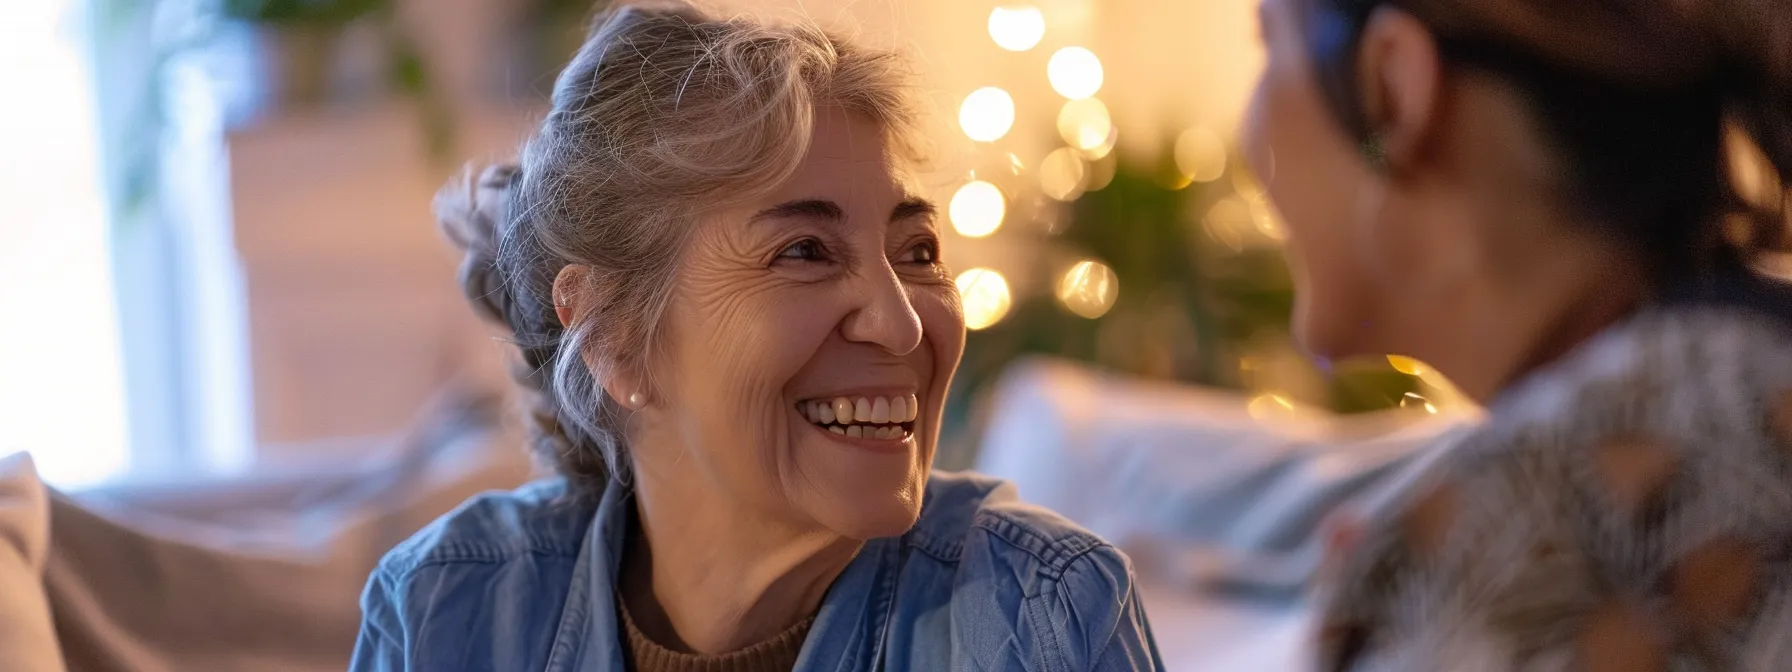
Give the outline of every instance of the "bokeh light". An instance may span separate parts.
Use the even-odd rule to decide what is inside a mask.
[[[1088,176],[1085,187],[1086,191],[1092,192],[1104,189],[1111,184],[1117,171],[1117,159],[1111,153],[1089,163]]]
[[[1216,133],[1201,126],[1186,130],[1177,138],[1174,151],[1176,163],[1184,175],[1196,182],[1210,182],[1218,179],[1224,175],[1227,161],[1227,150],[1224,140]]]
[[[1068,101],[1061,109],[1057,122],[1058,129],[1063,140],[1072,147],[1089,152],[1100,149],[1106,144],[1110,149],[1109,140],[1116,135],[1109,110],[1101,100],[1093,98]]]
[[[1417,377],[1423,376],[1427,373],[1425,365],[1421,362],[1413,358],[1399,355],[1388,355],[1387,360],[1391,367],[1404,374]]]
[[[1414,408],[1424,410],[1426,413],[1435,415],[1439,412],[1437,406],[1424,396],[1414,393],[1408,392],[1403,395],[1399,404],[1401,408]]]
[[[1077,152],[1070,148],[1060,148],[1050,153],[1040,164],[1039,171],[1041,192],[1058,201],[1073,201],[1084,193],[1088,171],[1085,162]]]
[[[989,16],[988,25],[989,34],[996,44],[1005,50],[1019,52],[1030,50],[1041,41],[1046,29],[1045,17],[1039,8],[1031,6],[1008,6],[994,8]]]
[[[1012,306],[1012,298],[1006,279],[999,273],[989,268],[972,268],[957,276],[956,284],[962,298],[966,327],[972,330],[984,329],[994,325],[1004,318]]]
[[[1104,71],[1099,58],[1088,49],[1077,46],[1063,47],[1052,55],[1048,63],[1047,72],[1051,86],[1056,92],[1068,99],[1077,100],[1094,96],[1100,89],[1104,80]]]
[[[978,238],[989,236],[999,229],[1006,214],[1006,203],[1004,194],[992,183],[980,180],[969,182],[960,187],[951,199],[948,208],[948,216],[957,232],[967,237]]]
[[[1062,277],[1057,288],[1057,296],[1064,306],[1073,313],[1088,319],[1099,319],[1111,309],[1118,295],[1119,285],[1117,277],[1110,267],[1095,261],[1087,260],[1073,265]]]
[[[1274,424],[1296,418],[1299,414],[1295,403],[1285,395],[1274,393],[1267,393],[1256,396],[1248,403],[1247,412],[1258,422],[1268,424]]]
[[[959,112],[959,124],[969,139],[980,142],[993,142],[1007,135],[1014,123],[1016,113],[1014,100],[1009,93],[999,87],[984,87],[973,92],[964,99]]]

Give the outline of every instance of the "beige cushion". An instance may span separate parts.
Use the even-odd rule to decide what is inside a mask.
[[[29,453],[16,453],[0,458],[0,670],[27,672],[60,672],[64,667],[42,581],[49,545],[49,507],[45,488],[39,479]]]

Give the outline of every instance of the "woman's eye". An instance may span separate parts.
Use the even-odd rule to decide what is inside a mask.
[[[938,247],[936,242],[928,241],[911,246],[901,261],[908,263],[933,264],[938,262]]]
[[[818,241],[811,239],[807,239],[791,244],[779,253],[778,259],[783,260],[812,261],[820,261],[825,259],[825,251]]]

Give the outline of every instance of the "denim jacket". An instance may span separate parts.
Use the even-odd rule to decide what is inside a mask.
[[[950,670],[1042,672],[1162,670],[1127,558],[1113,547],[1052,513],[1017,502],[1010,486],[983,476],[934,473],[918,523],[904,536],[869,541],[829,589],[795,667],[797,671]],[[614,596],[620,550],[633,521],[630,489],[612,483],[595,509],[562,502],[567,487],[558,479],[474,498],[391,551],[372,574],[362,600],[364,618],[351,669],[358,672],[462,670],[588,672],[625,670],[625,642],[620,634]]]

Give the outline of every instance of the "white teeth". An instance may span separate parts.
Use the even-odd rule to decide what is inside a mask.
[[[905,422],[909,419],[907,414],[908,404],[906,396],[898,396],[890,400],[889,419],[893,422]]]
[[[842,435],[846,434],[846,430],[839,426],[833,426],[828,428],[830,432]]]
[[[853,425],[846,428],[846,435],[853,438],[864,438],[864,434],[865,428],[860,425]]]
[[[908,421],[913,421],[917,419],[920,411],[918,398],[914,395],[909,395],[908,400]]]
[[[835,416],[833,405],[827,402],[816,402],[814,405],[816,409],[813,417],[814,421],[822,424],[826,424],[834,422]]]
[[[884,397],[878,397],[872,403],[871,407],[870,422],[877,424],[885,424],[890,422],[892,418],[891,405],[890,401]]]
[[[853,417],[855,422],[870,422],[871,418],[871,404],[869,400],[863,397],[859,397],[854,408]]]
[[[831,405],[836,421],[844,424],[850,422],[853,416],[854,408],[851,401],[843,397],[838,397],[833,400]]]

